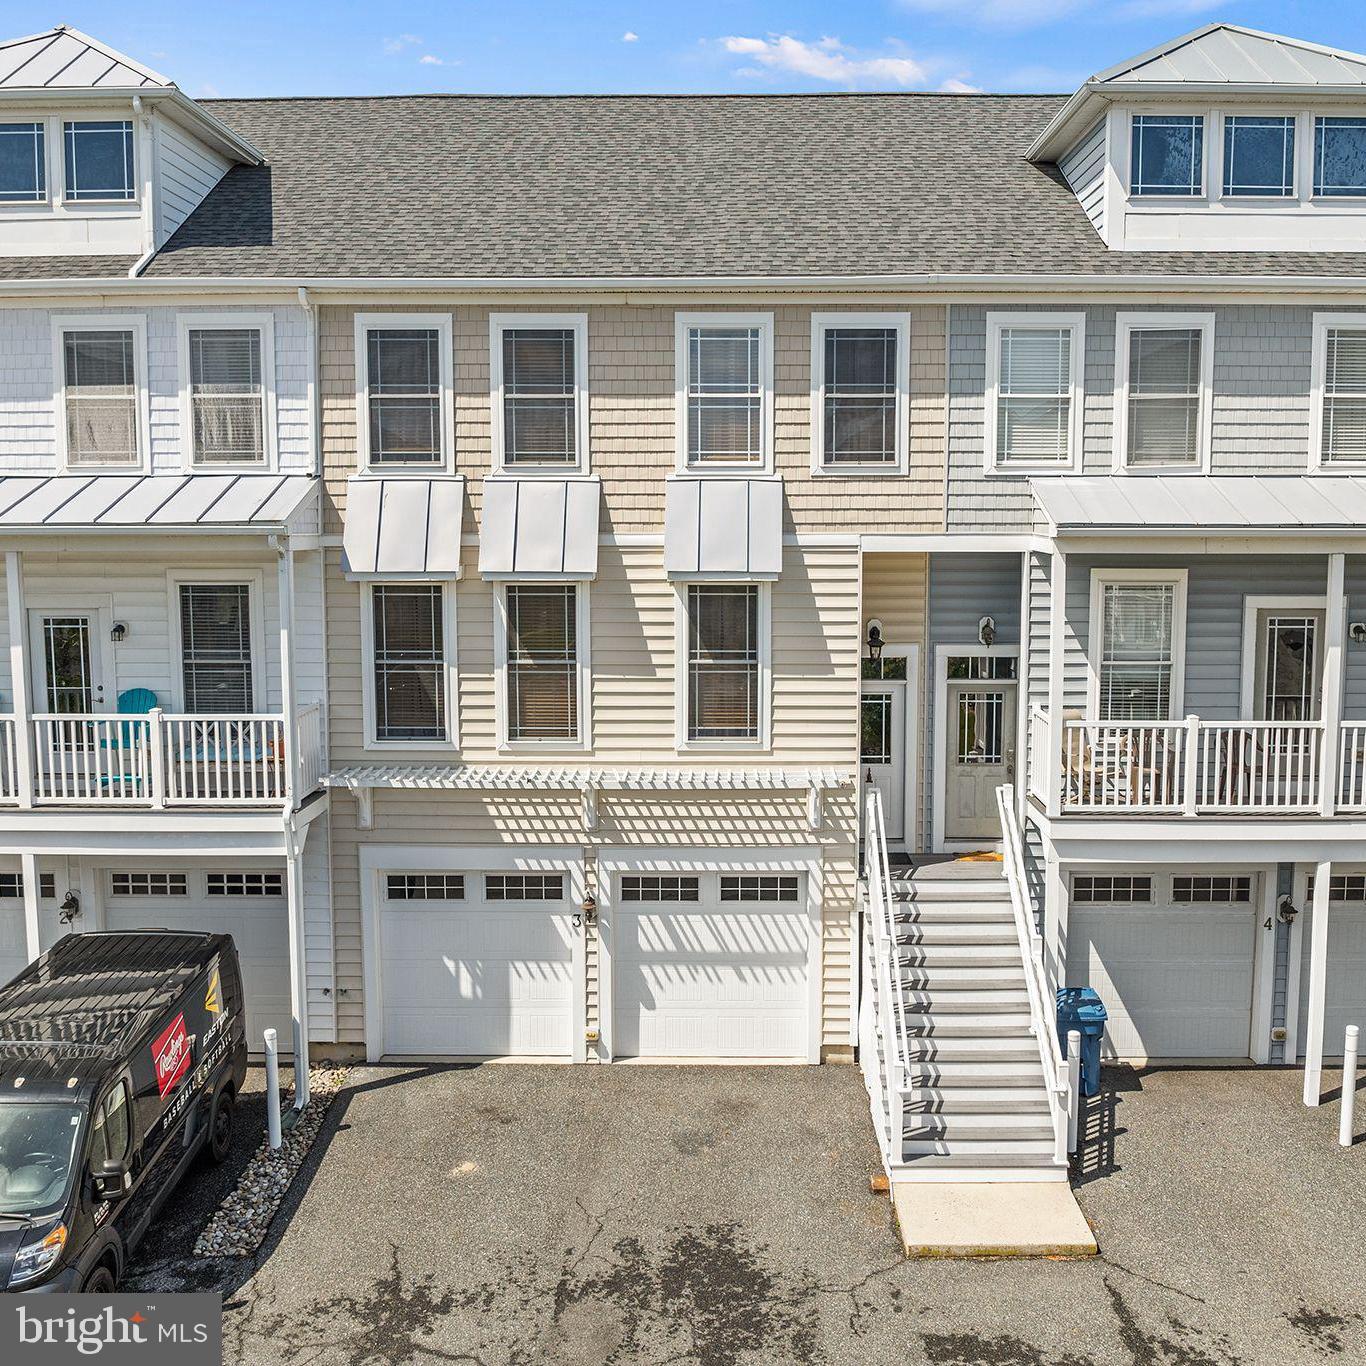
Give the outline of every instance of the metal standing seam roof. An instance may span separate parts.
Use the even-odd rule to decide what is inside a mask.
[[[0,526],[11,529],[62,528],[67,530],[140,527],[172,528],[190,526],[273,526],[285,524],[318,491],[318,481],[309,475],[282,474],[76,475],[0,477]]]
[[[465,482],[463,476],[432,478],[380,478],[362,475],[349,478],[347,486],[347,506],[343,537],[343,571],[352,579],[395,577],[458,579],[461,573],[461,537]]]
[[[1037,478],[1030,481],[1038,505],[1056,534],[1103,534],[1107,532],[1246,532],[1251,534],[1306,531],[1366,533],[1366,478],[1347,476],[1185,476],[1113,475]]]
[[[672,578],[701,578],[719,576],[754,579],[778,578],[782,570],[782,485],[780,480],[676,476],[668,478],[666,489],[664,570]]]
[[[1366,56],[1236,25],[1210,24],[1113,66],[1091,78],[1088,85],[1144,83],[1210,83],[1286,85],[1366,85]]]
[[[0,43],[0,89],[89,88],[123,89],[156,87],[169,88],[174,84],[168,78],[78,30],[62,25],[53,29]]]
[[[490,477],[483,481],[479,563],[480,574],[487,578],[542,578],[591,579],[597,575],[601,484],[597,478],[559,479]]]
[[[561,791],[615,790],[775,790],[838,789],[854,782],[853,772],[831,767],[739,768],[677,767],[672,768],[588,767],[539,767],[520,764],[460,764],[448,765],[362,765],[337,769],[326,776],[323,785],[334,788],[394,788],[471,790],[526,789]]]

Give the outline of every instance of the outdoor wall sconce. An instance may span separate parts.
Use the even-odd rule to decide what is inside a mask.
[[[74,891],[68,890],[59,908],[59,920],[64,925],[69,925],[81,914],[80,899]]]
[[[585,925],[590,926],[597,925],[597,905],[595,897],[590,893],[585,896],[582,904],[582,908]]]
[[[991,616],[983,616],[979,622],[979,640],[984,647],[991,648],[996,636],[996,628],[994,620]]]
[[[1352,622],[1348,627],[1348,634],[1353,643],[1358,645],[1366,643],[1366,622]]]
[[[1298,913],[1298,909],[1288,895],[1280,898],[1277,907],[1277,914],[1281,922],[1289,925],[1293,923]]]
[[[126,638],[128,629],[125,623],[121,622],[115,622],[112,626],[110,633],[110,638],[113,643],[121,643]]]
[[[874,619],[868,624],[868,632],[866,640],[869,659],[875,662],[880,660],[884,644],[881,621]]]

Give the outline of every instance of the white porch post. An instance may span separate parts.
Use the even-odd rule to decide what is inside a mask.
[[[294,582],[294,551],[285,543],[280,546],[277,571],[279,624],[279,649],[281,676],[281,692],[286,754],[285,767],[285,795],[287,807],[293,809],[297,796],[299,764],[297,710],[293,652]]]
[[[27,962],[32,963],[41,953],[40,934],[40,891],[39,874],[36,855],[29,853],[21,853],[21,866]]]
[[[309,833],[309,826],[304,826],[301,830],[287,829],[287,856],[286,879],[291,1000],[296,1091],[295,1104],[298,1109],[307,1104],[309,1096],[309,1067],[306,950],[304,925],[303,886],[303,848]]]
[[[1324,660],[1321,699],[1321,712],[1323,723],[1320,783],[1320,811],[1323,816],[1331,816],[1335,810],[1341,771],[1340,748],[1346,620],[1345,579],[1345,554],[1338,552],[1328,556]]]
[[[1312,904],[1309,983],[1303,1100],[1307,1106],[1317,1107],[1320,1103],[1322,1065],[1323,1061],[1326,987],[1326,964],[1329,918],[1331,862],[1319,862],[1316,867]]]
[[[1043,926],[1045,977],[1055,989],[1065,984],[1068,905],[1067,900],[1067,881],[1050,839],[1046,839],[1044,853],[1044,922]]]
[[[1055,545],[1051,560],[1050,585],[1048,696],[1048,753],[1043,771],[1046,782],[1046,812],[1050,818],[1057,816],[1061,811],[1063,717],[1065,650],[1065,619],[1067,572],[1067,556]]]
[[[13,712],[15,720],[15,778],[20,806],[25,809],[33,807],[33,748],[28,651],[28,637],[20,551],[7,551],[5,555],[7,608],[10,643],[10,668]]]
[[[1015,776],[1015,807],[1022,824],[1028,793],[1028,768],[1031,762],[1038,762],[1038,757],[1029,754],[1030,716],[1029,686],[1031,553],[1025,550],[1020,557],[1021,586],[1019,610],[1019,643],[1017,665],[1016,771]]]

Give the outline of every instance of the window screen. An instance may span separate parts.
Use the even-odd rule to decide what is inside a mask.
[[[131,121],[67,122],[64,127],[65,157],[65,197],[72,201],[95,200],[132,200],[137,197],[134,173],[133,126]]]
[[[506,591],[507,623],[507,729],[509,741],[550,740],[576,740],[579,735],[577,591],[576,585],[510,585]]]
[[[0,123],[0,202],[13,203],[45,202],[47,196],[45,139],[44,126],[41,122]]]
[[[759,685],[758,586],[752,585],[690,585],[688,591],[689,642],[688,675],[688,737],[692,740],[751,740],[759,738]]]
[[[762,429],[763,382],[761,372],[761,333],[758,327],[693,327],[687,332],[687,446],[689,463],[761,464],[763,460]]]
[[[183,680],[185,711],[195,713],[250,713],[253,709],[253,689],[249,589],[245,584],[212,585],[182,584],[179,589]]]
[[[1062,464],[1070,461],[1072,362],[1072,330],[1067,327],[1002,327],[1000,334],[996,445],[996,457],[999,464]]]
[[[1102,643],[1099,676],[1100,719],[1106,721],[1152,721],[1169,719],[1171,713],[1175,590],[1174,584],[1106,584],[1102,587]]]
[[[1293,117],[1269,116],[1229,116],[1224,119],[1224,176],[1223,193],[1228,196],[1287,197],[1294,194],[1295,121]]]
[[[388,900],[463,900],[465,895],[465,879],[461,874],[403,873],[386,875],[386,896]]]
[[[563,874],[551,874],[517,873],[513,874],[489,874],[485,876],[485,900],[490,901],[558,901],[564,898]]]
[[[63,334],[67,460],[71,466],[103,466],[135,464],[139,462],[134,331],[113,330],[69,331]]]
[[[1327,328],[1325,339],[1325,369],[1323,386],[1320,455],[1323,462],[1366,460],[1366,329]]]
[[[1320,117],[1315,120],[1314,170],[1313,194],[1322,197],[1349,197],[1366,196],[1366,117]]]
[[[1129,332],[1127,429],[1127,462],[1132,466],[1197,465],[1200,458],[1200,383],[1203,339],[1200,328],[1163,329],[1135,329]]]
[[[258,463],[264,462],[264,414],[260,331],[253,329],[190,329],[188,337],[194,458],[197,463],[214,464]]]
[[[187,896],[187,879],[185,873],[161,872],[113,872],[111,876],[111,893],[117,896]]]
[[[577,464],[575,333],[572,328],[534,328],[512,327],[502,332],[504,464]]]
[[[212,897],[277,897],[283,894],[283,874],[271,872],[209,872],[206,876],[206,893]]]
[[[1198,115],[1135,115],[1132,122],[1130,187],[1133,196],[1197,196],[1203,193],[1203,153],[1204,119]]]
[[[1150,903],[1152,899],[1152,878],[1148,876],[1116,875],[1074,875],[1072,882],[1072,900],[1074,904],[1109,904],[1113,905]]]
[[[438,329],[372,329],[366,333],[367,394],[370,459],[371,465],[439,464],[443,463],[440,378],[440,341]]]
[[[1238,904],[1250,902],[1252,879],[1248,876],[1178,876],[1173,878],[1173,901],[1184,904]]]
[[[800,878],[796,875],[761,874],[757,875],[723,875],[720,879],[720,898],[722,902],[795,902],[799,900]]]
[[[830,465],[854,464],[893,465],[897,462],[897,331],[893,328],[838,327],[826,329],[824,336],[823,464]]]
[[[624,902],[697,902],[699,898],[699,878],[695,876],[663,875],[623,875],[620,884],[620,899]]]
[[[375,585],[372,594],[375,720],[376,738],[383,741],[446,740],[446,719],[443,607],[443,588],[438,585]]]

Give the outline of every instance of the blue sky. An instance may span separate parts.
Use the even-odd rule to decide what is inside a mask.
[[[691,0],[687,3],[578,3],[574,0],[530,0],[333,3],[168,3],[164,0],[70,3],[55,9],[7,1],[0,7],[10,36],[65,22],[92,33],[173,78],[191,95],[383,94],[434,91],[505,92],[740,92],[884,89],[1070,90],[1095,70],[1211,20],[1226,20],[1358,51],[1366,50],[1366,6],[1340,0],[1245,0],[849,0],[831,3]]]

